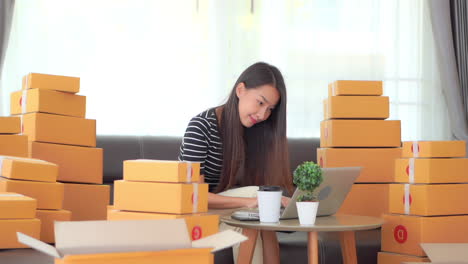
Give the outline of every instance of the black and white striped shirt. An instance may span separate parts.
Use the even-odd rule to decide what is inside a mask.
[[[209,184],[210,191],[213,191],[217,186],[220,180],[222,165],[222,142],[220,137],[220,133],[218,129],[218,122],[214,108],[205,111],[199,114],[190,120],[181,145],[178,159],[181,161],[201,162],[201,167],[200,174],[203,174],[205,178],[205,182]]]

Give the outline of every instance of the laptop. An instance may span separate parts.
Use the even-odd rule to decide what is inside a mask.
[[[319,187],[315,191],[318,197],[319,204],[317,216],[327,216],[335,214],[341,206],[355,181],[360,176],[361,167],[341,167],[337,168],[322,168],[323,181]],[[298,196],[303,193],[297,187],[288,205],[282,209],[280,216],[280,220],[298,218],[296,203]],[[232,214],[232,218],[239,220],[253,220],[251,221],[259,220],[258,208],[256,209],[244,209],[236,211]]]

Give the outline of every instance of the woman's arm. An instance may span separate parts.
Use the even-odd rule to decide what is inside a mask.
[[[208,205],[210,209],[224,209],[239,208],[243,207],[252,208],[256,208],[258,203],[256,197],[251,198],[231,197],[212,193],[208,193]]]

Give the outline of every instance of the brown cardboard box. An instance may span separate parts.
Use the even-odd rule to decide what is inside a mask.
[[[194,213],[203,213],[208,211],[208,203],[207,199],[208,193],[208,184],[168,183],[144,182],[135,182],[119,180],[114,182],[114,208],[120,210],[167,213],[181,214]]]
[[[141,181],[164,182],[198,182],[200,179],[200,163],[196,163],[177,161],[149,160],[147,159],[141,159],[137,160],[127,160],[123,162],[123,179],[130,181]]]
[[[77,95],[70,93],[51,90],[37,89],[29,89],[27,90],[13,92],[10,97],[10,111],[11,115],[38,112],[84,118],[86,111],[86,96]]]
[[[72,221],[97,220],[105,220],[107,212],[107,205],[109,205],[110,197],[110,187],[107,185],[81,184],[64,183],[65,191],[63,208],[72,212]]]
[[[443,157],[465,157],[466,153],[466,142],[461,140],[462,141],[408,141],[402,142],[403,146],[401,147],[403,148],[402,157],[406,158],[415,157],[423,158],[432,157],[438,158]]]
[[[75,146],[37,142],[29,142],[29,156],[35,158],[49,161],[59,165],[59,171],[57,180],[67,182],[90,183],[102,184],[103,180],[103,148],[95,148]]]
[[[384,214],[388,212],[389,198],[389,184],[354,184],[351,189],[344,202],[337,213],[340,214],[346,214],[366,216],[371,216],[380,217]]]
[[[34,73],[30,73],[23,77],[22,89],[32,89],[36,88],[41,89],[54,90],[72,93],[78,93],[80,88],[80,78],[76,77],[63,76],[57,75],[46,74]]]
[[[37,200],[37,209],[61,209],[62,207],[64,191],[64,187],[62,183],[57,183],[43,182],[11,180],[0,177],[0,192],[13,192],[22,194],[28,196]]]
[[[421,246],[427,255],[430,262],[428,263],[441,264],[455,264],[468,263],[467,258],[468,260],[468,243],[421,243]],[[412,262],[402,262],[409,264]]]
[[[211,253],[234,245],[247,240],[245,236],[231,230],[227,230],[199,240],[191,241],[185,229],[185,223],[183,219],[174,219],[170,220],[109,221],[58,222],[56,222],[55,229],[57,239],[56,248],[49,246],[42,242],[23,234],[18,233],[18,240],[55,258],[57,263],[68,264],[74,263],[91,264],[115,263],[164,264],[183,264],[187,263],[202,264],[214,264],[214,259]]]
[[[365,182],[369,183],[386,182],[393,182],[394,176],[394,168],[395,160],[401,156],[401,148],[317,148],[317,162],[322,168],[337,167],[362,167],[361,173],[356,182]]]
[[[219,229],[219,215],[203,214],[190,214],[186,215],[176,214],[169,214],[153,213],[139,212],[123,211],[112,209],[108,210],[107,219],[110,220],[146,220],[167,219],[171,219],[184,218],[186,222],[187,227],[191,240],[195,240],[209,236],[218,233]]]
[[[466,201],[466,195],[468,192],[468,184],[432,184],[428,185],[412,184],[392,184],[390,187],[390,197],[389,212],[391,213],[416,215],[425,216],[450,215],[468,214],[468,204]]]
[[[24,129],[23,134],[28,136],[28,141],[38,141],[43,142],[64,144],[85,146],[94,147],[96,146],[96,120],[65,116],[41,113],[31,113],[23,115],[23,127]]]
[[[4,220],[0,220],[0,249],[25,248],[29,247],[19,242],[18,241],[16,232],[21,232],[38,239],[40,235],[40,219],[6,219]]]
[[[321,126],[320,147],[324,148],[327,147],[400,147],[401,141],[401,137],[400,120],[326,120],[321,122]]]
[[[329,96],[353,95],[371,95],[378,96],[382,95],[383,91],[382,85],[382,81],[368,81],[342,80],[338,80],[329,84],[329,88],[328,92]]]
[[[466,243],[468,239],[466,235],[468,232],[468,227],[467,223],[468,219],[468,215],[455,216],[433,217],[410,216],[389,214],[384,216],[385,221],[382,227],[382,251],[386,251],[417,256],[426,256],[419,243]]]
[[[389,117],[389,97],[385,96],[332,96],[324,100],[324,119],[348,118],[349,119],[385,119]]]
[[[395,162],[395,175],[394,180],[395,182],[410,183],[464,183],[468,182],[467,174],[468,170],[468,159],[464,158],[407,158],[405,159],[397,159]]]
[[[37,201],[35,199],[25,196],[21,194],[8,192],[0,192],[0,219],[30,219],[35,218],[37,205]]]
[[[400,254],[388,252],[378,252],[378,258],[377,263],[380,264],[399,264],[403,262],[414,262],[418,263],[425,262],[429,262],[429,258],[423,257],[407,255]]]
[[[37,159],[24,158],[8,156],[0,156],[0,176],[12,179],[23,180],[39,181],[48,182],[56,182],[57,177],[58,173],[58,167],[56,164]]]
[[[24,135],[0,135],[0,155],[12,156],[21,157],[27,157],[28,155],[28,137]]]
[[[54,230],[54,221],[71,221],[71,212],[66,210],[37,210],[37,218],[41,220],[41,225],[40,240],[47,243],[55,243]]]
[[[21,121],[19,117],[7,116],[0,116],[0,134],[17,134],[21,132]]]

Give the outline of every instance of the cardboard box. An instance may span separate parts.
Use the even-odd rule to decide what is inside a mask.
[[[390,198],[389,213],[407,214],[425,216],[450,215],[455,215],[468,214],[468,204],[466,201],[466,195],[468,192],[468,184],[432,184],[428,185],[402,184],[392,184],[390,187]]]
[[[431,262],[429,263],[440,264],[453,264],[468,263],[468,243],[422,243],[421,246],[424,250],[428,256]],[[412,262],[410,262],[403,262],[408,264]]]
[[[403,147],[402,157],[407,158],[415,157],[424,158],[435,157],[433,158],[450,157],[466,157],[466,142],[462,140],[459,141],[408,141],[402,142]]]
[[[35,218],[37,205],[37,201],[35,199],[25,196],[21,194],[8,192],[0,192],[0,219],[30,219]]]
[[[190,214],[186,215],[176,214],[170,214],[152,213],[140,212],[122,211],[114,209],[109,209],[107,212],[107,220],[148,220],[169,219],[173,219],[184,218],[186,222],[187,227],[191,240],[195,240],[215,234],[219,231],[219,215],[209,214]]]
[[[468,169],[468,159],[464,158],[407,158],[405,159],[399,159],[395,160],[395,173],[394,180],[395,182],[410,183],[467,183],[468,181],[467,175]]]
[[[354,184],[351,189],[345,200],[340,208],[337,213],[340,214],[346,214],[366,216],[370,216],[381,217],[383,214],[388,213],[389,197],[389,184]]]
[[[18,242],[16,233],[21,232],[38,239],[40,235],[40,220],[36,219],[6,219],[4,220],[0,220],[0,249],[26,248],[29,247],[19,242]]]
[[[468,232],[468,227],[467,223],[468,219],[468,215],[454,216],[432,217],[411,216],[403,215],[384,215],[384,223],[382,227],[382,251],[386,251],[417,256],[426,256],[419,243],[466,243],[468,239],[466,235]]]
[[[379,96],[383,94],[382,81],[370,81],[342,80],[338,80],[331,83],[330,82],[328,92],[329,96],[353,95],[368,95]]]
[[[64,187],[62,183],[36,182],[33,181],[11,180],[0,177],[0,192],[13,192],[22,194],[28,196],[37,200],[37,209],[62,209],[63,200],[64,194]]]
[[[368,183],[387,182],[394,182],[394,176],[395,160],[401,157],[401,148],[317,148],[317,162],[322,168],[337,167],[362,167],[361,173],[356,182]]]
[[[109,205],[110,199],[110,186],[106,185],[77,184],[70,183],[64,183],[64,199],[63,208],[72,212],[72,221],[95,220],[105,220],[107,213],[107,205]]]
[[[25,180],[37,181],[50,182],[56,182],[57,177],[58,173],[58,167],[56,164],[37,159],[24,158],[8,156],[0,156],[0,176],[12,179]]]
[[[56,263],[68,264],[81,263],[91,264],[104,263],[131,263],[148,264],[152,263],[165,264],[183,264],[187,263],[200,264],[214,264],[214,258],[211,253],[231,246],[246,240],[245,236],[231,230],[227,230],[199,240],[190,241],[184,219],[173,219],[171,220],[108,221],[58,222],[55,227],[56,243],[55,248],[19,232],[18,237],[19,241],[48,255],[56,258]]]
[[[127,160],[123,162],[123,179],[130,181],[140,181],[163,182],[198,182],[200,179],[200,163],[197,163],[178,161],[154,160],[142,159],[137,160]]]
[[[429,262],[429,259],[425,257],[414,256],[408,255],[400,254],[389,252],[378,252],[378,258],[377,263],[380,264],[399,264],[403,262],[414,262],[418,263],[425,262]]]
[[[24,135],[0,135],[0,155],[11,156],[23,157],[27,157],[28,155],[28,137]]]
[[[324,119],[346,118],[353,119],[385,119],[389,117],[389,97],[385,96],[332,96],[324,100]]]
[[[21,131],[21,121],[19,117],[7,116],[0,116],[0,134],[19,134]]]
[[[69,93],[51,90],[37,89],[30,89],[14,92],[10,96],[10,111],[11,115],[38,112],[84,118],[86,111],[86,97]]]
[[[34,88],[50,90],[54,90],[72,93],[78,93],[80,88],[80,78],[76,77],[63,76],[59,75],[44,74],[36,73],[29,73],[23,77],[22,88],[23,90],[28,89],[34,89]]]
[[[321,126],[320,147],[324,148],[327,147],[400,147],[401,141],[401,137],[400,120],[326,120],[321,122]]]
[[[29,156],[35,158],[49,161],[59,165],[59,170],[57,180],[66,182],[89,183],[102,184],[103,180],[103,148],[95,148],[75,146],[37,142],[29,142]]]
[[[195,213],[203,213],[208,211],[208,203],[207,199],[208,193],[208,184],[188,183],[166,183],[144,182],[134,182],[119,180],[114,182],[114,208],[120,210],[151,212],[180,214]]]
[[[66,210],[37,210],[37,218],[41,220],[41,225],[40,240],[46,243],[55,243],[54,228],[54,221],[71,221],[71,212]]]
[[[23,134],[28,136],[28,141],[35,141],[83,146],[94,147],[96,146],[96,120],[86,119],[74,117],[41,113],[31,113],[23,115]]]

